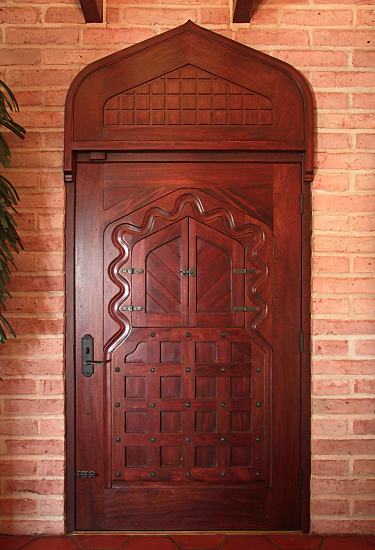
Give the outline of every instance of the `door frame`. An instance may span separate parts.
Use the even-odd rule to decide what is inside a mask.
[[[163,41],[181,37],[187,34],[197,34],[255,59],[259,59],[285,74],[294,81],[303,98],[304,112],[303,122],[305,138],[303,144],[265,142],[259,143],[249,142],[245,145],[237,142],[229,147],[240,156],[244,156],[254,162],[301,161],[301,183],[302,187],[301,200],[302,217],[301,286],[302,291],[301,312],[303,339],[301,343],[301,464],[303,474],[301,481],[301,530],[309,533],[310,525],[311,422],[311,367],[310,363],[311,313],[311,184],[313,177],[313,99],[309,88],[304,78],[295,69],[284,63],[208,31],[189,22],[180,27],[98,61],[85,68],[76,78],[69,91],[66,104],[65,147],[66,216],[65,233],[65,261],[66,277],[65,292],[66,316],[65,339],[65,383],[66,395],[65,404],[66,426],[66,464],[65,491],[66,531],[70,533],[75,531],[76,504],[75,499],[75,320],[75,219],[76,213],[75,190],[75,167],[80,158],[85,157],[93,162],[105,159],[107,152],[132,150],[138,152],[158,149],[165,152],[165,142],[149,145],[149,150],[143,139],[129,147],[119,137],[117,142],[93,138],[87,141],[75,139],[73,125],[76,114],[75,105],[78,89],[87,77],[114,62],[143,51],[147,46],[152,47]],[[196,161],[204,154],[212,159],[215,151],[224,151],[219,136],[216,149],[213,143],[191,144],[191,147],[173,142],[168,143],[177,150],[169,155],[178,157],[178,149],[188,151]]]

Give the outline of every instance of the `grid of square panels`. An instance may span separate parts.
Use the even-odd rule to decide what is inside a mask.
[[[148,481],[218,480],[250,480],[259,475],[262,446],[258,441],[264,430],[264,413],[255,406],[256,394],[263,395],[264,375],[255,376],[250,342],[225,342],[209,341],[165,342],[155,340],[151,343],[140,342],[132,354],[127,355],[120,375],[115,376],[114,395],[116,399],[113,418],[114,424],[114,476],[129,481]]]
[[[104,125],[109,126],[201,126],[267,126],[273,124],[273,109],[271,101],[265,97],[233,83],[217,77],[192,66],[187,66],[147,83],[143,84],[131,90],[122,93],[108,100],[104,110]]]

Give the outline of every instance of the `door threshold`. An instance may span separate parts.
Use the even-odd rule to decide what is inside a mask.
[[[271,535],[277,534],[290,535],[300,535],[304,534],[300,530],[294,531],[256,531],[236,530],[230,531],[213,530],[209,531],[73,531],[70,535],[109,535],[132,535],[143,536],[166,535],[164,536],[173,535],[213,535],[217,534],[230,535]]]

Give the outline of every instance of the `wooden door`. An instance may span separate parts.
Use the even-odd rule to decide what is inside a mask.
[[[300,444],[299,439],[300,407],[301,251],[300,230],[300,165],[201,164],[200,173],[189,177],[189,164],[163,165],[165,173],[185,174],[185,186],[170,186],[170,193],[164,195],[163,182],[157,182],[161,164],[155,163],[155,181],[150,163],[138,163],[137,174],[154,200],[122,216],[122,200],[106,210],[102,201],[122,185],[124,198],[128,192],[130,165],[78,163],[77,218],[76,350],[81,349],[81,336],[91,334],[95,341],[95,359],[104,357],[109,363],[95,366],[94,375],[85,378],[77,368],[77,471],[95,471],[97,477],[77,479],[77,529],[291,529],[299,527]],[[203,182],[207,173],[216,186]],[[90,195],[83,191],[89,182],[92,186]],[[85,207],[86,217],[78,214]]]
[[[66,359],[68,443],[67,448],[67,506],[68,530],[309,530],[309,438],[310,379],[309,372],[310,190],[313,167],[313,100],[304,78],[289,65],[190,23],[98,61],[83,70],[71,86],[66,103],[64,171],[67,185],[67,322]]]

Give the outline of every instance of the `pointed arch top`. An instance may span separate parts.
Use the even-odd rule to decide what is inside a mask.
[[[92,63],[78,74],[68,92],[65,117],[65,171],[72,171],[72,156],[75,151],[152,150],[218,150],[291,151],[305,153],[306,178],[311,180],[313,169],[313,104],[311,92],[303,76],[290,65],[189,22],[181,26]]]

